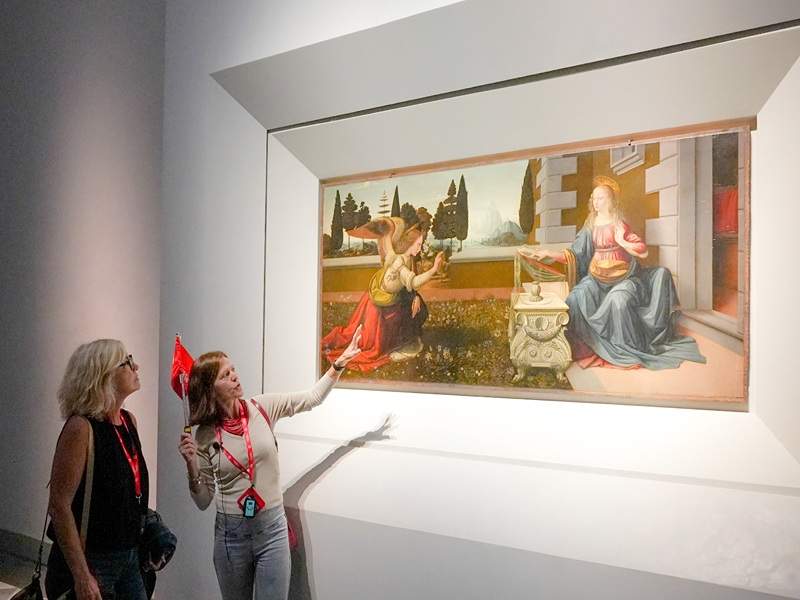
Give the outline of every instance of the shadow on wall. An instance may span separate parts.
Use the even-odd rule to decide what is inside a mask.
[[[311,554],[311,547],[304,533],[300,510],[305,493],[329,470],[353,450],[362,447],[369,442],[377,442],[391,438],[387,433],[391,426],[391,416],[387,416],[381,426],[347,442],[335,449],[321,461],[297,479],[284,493],[284,501],[287,517],[295,531],[298,539],[297,547],[291,552],[291,577],[289,599],[294,600],[313,600],[314,596],[311,589],[309,574],[309,558]]]

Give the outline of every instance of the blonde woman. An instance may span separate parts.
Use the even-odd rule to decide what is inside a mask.
[[[144,600],[146,596],[140,573],[138,549],[143,514],[147,508],[149,488],[148,472],[133,415],[122,408],[125,399],[140,388],[138,366],[120,341],[101,339],[79,346],[70,358],[58,392],[61,413],[66,422],[56,447],[51,474],[49,510],[52,520],[48,533],[53,542],[45,583],[48,598],[56,598],[72,587],[78,600],[96,600],[112,598],[131,600]],[[90,433],[94,441],[94,469],[88,525],[84,549],[81,543],[78,526],[82,515],[88,442]]]
[[[532,259],[564,263],[573,284],[566,300],[569,309],[570,321],[567,332],[574,358],[581,367],[606,366],[625,368],[645,367],[651,369],[678,368],[683,361],[705,362],[693,338],[677,336],[674,329],[679,315],[679,301],[670,271],[664,267],[644,267],[638,262],[648,256],[646,242],[635,233],[624,219],[618,202],[620,189],[616,181],[609,177],[599,176],[593,180],[594,187],[590,197],[589,215],[571,247],[563,251],[521,248],[519,254]]]

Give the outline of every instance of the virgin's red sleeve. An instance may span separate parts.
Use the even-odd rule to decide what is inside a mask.
[[[646,245],[643,239],[633,231],[627,223],[623,221],[622,223],[623,229],[623,238],[629,243],[634,244],[633,250],[638,253],[644,253],[646,250]]]

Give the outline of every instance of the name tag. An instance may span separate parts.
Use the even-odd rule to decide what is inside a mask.
[[[253,518],[259,511],[265,507],[265,502],[252,485],[238,498],[237,502],[245,518]]]

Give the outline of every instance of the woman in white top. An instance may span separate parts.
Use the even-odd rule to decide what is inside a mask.
[[[204,510],[216,499],[217,512],[215,530],[214,563],[223,600],[285,600],[288,595],[290,572],[289,541],[281,491],[277,442],[271,429],[278,419],[312,409],[323,401],[350,360],[359,354],[360,328],[355,331],[346,349],[312,388],[303,392],[284,394],[262,394],[245,401],[237,372],[231,360],[223,352],[211,352],[201,355],[193,365],[189,380],[189,398],[192,424],[199,426],[194,435],[182,433],[179,450],[186,463],[191,497],[199,509]]]

